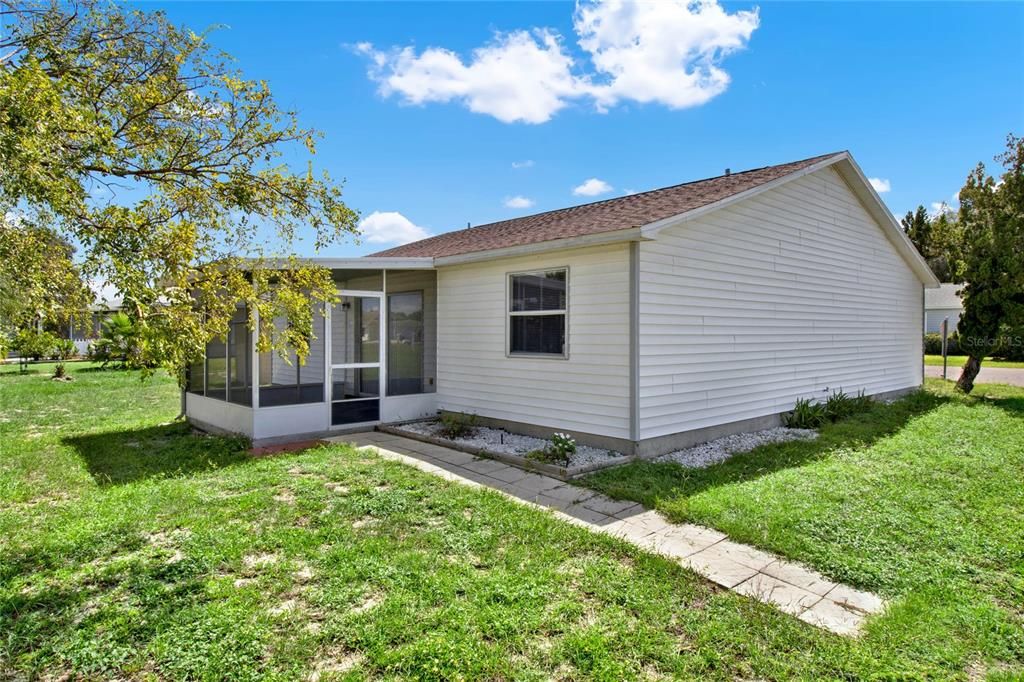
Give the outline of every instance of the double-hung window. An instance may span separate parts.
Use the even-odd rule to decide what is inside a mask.
[[[567,335],[568,268],[554,268],[544,270],[510,274],[508,311],[509,321],[509,355],[541,355],[567,358],[566,333]]]

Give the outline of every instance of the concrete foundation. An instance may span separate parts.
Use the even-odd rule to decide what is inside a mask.
[[[617,451],[638,459],[652,459],[676,451],[688,448],[726,436],[773,428],[783,425],[783,418],[787,411],[778,413],[664,435],[636,441],[565,429],[556,429],[572,436],[579,443],[593,447]],[[545,439],[550,438],[554,429],[516,421],[475,416],[475,420],[478,425]],[[873,395],[874,399],[881,401],[893,400],[918,390],[921,386],[912,386],[906,388]]]

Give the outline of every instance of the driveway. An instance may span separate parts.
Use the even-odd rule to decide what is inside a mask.
[[[1024,369],[994,368],[987,368],[983,364],[975,383],[1000,383],[1024,387]],[[930,377],[942,377],[942,366],[925,366],[925,376]],[[947,372],[947,378],[956,382],[960,374],[960,365],[950,365]]]

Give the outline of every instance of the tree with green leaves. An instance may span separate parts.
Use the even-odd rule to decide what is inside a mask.
[[[901,221],[904,230],[941,282],[961,282],[962,232],[954,211],[943,204],[935,215],[930,215],[924,206],[919,205],[915,211],[907,213]]]
[[[121,292],[139,339],[138,362],[146,367],[158,362],[179,374],[213,337],[224,335],[237,304],[244,303],[264,322],[257,331],[260,351],[291,345],[304,357],[312,331],[311,305],[335,297],[330,271],[279,255],[292,252],[296,243],[307,238],[316,250],[355,233],[358,215],[341,201],[341,186],[325,173],[315,174],[312,164],[318,133],[299,127],[295,113],[280,109],[265,82],[245,78],[209,41],[209,36],[174,25],[162,13],[128,10],[97,0],[68,3],[0,0],[0,19],[10,30],[0,38],[0,214],[18,211],[32,224],[52,225],[60,237],[78,246],[79,265],[88,278],[106,281]],[[24,275],[43,282],[47,272],[28,263]],[[289,320],[280,333],[271,322],[275,317]]]
[[[998,182],[988,174],[983,163],[972,171],[960,193],[959,222],[963,231],[963,276],[967,283],[961,293],[964,309],[958,328],[961,348],[969,354],[957,383],[957,389],[970,394],[984,358],[1003,343],[999,335],[1008,327],[1024,325],[1024,139],[1010,134],[1007,139],[1007,151],[995,158],[1005,169]]]
[[[908,211],[901,221],[904,231],[922,256],[927,260],[932,251],[931,238],[931,218],[923,205],[919,205],[915,212]]]
[[[92,302],[92,294],[79,269],[73,262],[73,247],[50,227],[30,224],[12,215],[0,217],[0,333],[12,334],[21,329],[42,325],[55,326],[67,323],[70,317],[86,309]]]

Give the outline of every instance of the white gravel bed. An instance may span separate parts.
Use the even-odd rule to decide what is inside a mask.
[[[769,429],[727,436],[690,448],[670,453],[660,457],[655,461],[674,462],[689,468],[704,468],[724,461],[737,454],[749,451],[761,445],[798,440],[811,440],[817,438],[818,432],[814,430],[777,427]]]
[[[491,452],[524,457],[528,452],[546,447],[551,441],[487,427],[473,427],[471,436],[454,439],[445,438],[439,434],[441,425],[435,421],[402,424],[397,429],[441,439],[461,445],[479,448]],[[626,457],[622,453],[578,444],[577,450],[570,458],[567,469]]]

